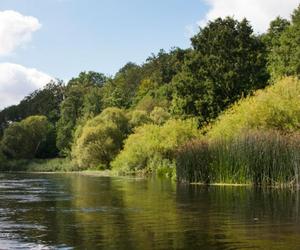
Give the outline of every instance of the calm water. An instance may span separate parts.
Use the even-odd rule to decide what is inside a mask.
[[[300,249],[299,193],[288,190],[257,190],[247,187],[206,187],[179,185],[166,180],[154,179],[107,178],[82,176],[74,174],[66,175],[2,175],[0,177],[0,249],[206,249]]]

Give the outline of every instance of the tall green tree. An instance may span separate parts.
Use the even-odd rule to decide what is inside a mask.
[[[290,76],[295,75],[299,77],[300,75],[300,59],[299,61],[300,55],[300,4],[299,6],[292,15],[291,23],[288,27],[284,29],[279,38],[278,43],[273,47],[269,57],[269,69],[271,73],[273,79],[280,78],[284,76]]]
[[[270,26],[265,34],[262,35],[262,39],[265,43],[267,46],[268,51],[271,52],[274,48],[279,46],[280,45],[280,41],[279,41],[282,34],[288,27],[290,24],[291,23],[287,20],[280,17],[277,17],[275,20],[271,21]]]
[[[103,86],[107,79],[103,74],[95,72],[89,71],[91,72],[83,72],[79,74],[79,76],[70,80],[66,88],[63,102],[61,103],[60,112],[60,118],[57,124],[57,147],[61,150],[62,154],[66,154],[70,151],[71,145],[73,138],[73,133],[75,128],[78,121],[84,117],[89,117],[94,116],[101,112],[102,108],[101,103],[101,90],[100,90]]]
[[[192,43],[193,49],[186,57],[182,71],[173,79],[174,95],[172,110],[175,114],[189,116],[198,116],[201,123],[216,117],[219,113],[244,95],[248,94],[254,90],[266,86],[269,77],[266,68],[266,49],[264,43],[257,37],[253,33],[253,31],[247,20],[237,21],[232,18],[228,17],[224,19],[219,18],[200,29],[200,32],[192,38]]]
[[[114,78],[110,79],[107,83],[104,88],[104,103],[105,107],[109,107],[128,108],[132,105],[134,95],[135,97],[136,90],[139,85],[142,78],[140,66],[133,63],[129,62],[117,72]]]

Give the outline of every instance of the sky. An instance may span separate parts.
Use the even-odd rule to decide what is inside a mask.
[[[156,53],[161,49],[169,50],[173,47],[186,48],[190,46],[190,37],[209,21],[219,17],[232,16],[237,19],[248,18],[253,26],[256,33],[264,32],[267,28],[270,21],[279,15],[287,19],[300,2],[299,0],[142,0],[0,0],[0,109],[7,106],[18,103],[23,97],[38,88],[42,87],[52,79],[58,78],[66,81],[76,76],[82,71],[87,71],[91,70],[111,75],[128,62],[143,63],[152,53]]]

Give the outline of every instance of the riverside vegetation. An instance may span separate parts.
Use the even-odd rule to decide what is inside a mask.
[[[212,21],[191,39],[192,47],[187,49],[174,48],[168,52],[162,50],[156,55],[149,57],[144,64],[139,65],[129,62],[112,77],[96,72],[83,72],[77,77],[73,78],[66,84],[58,80],[24,98],[19,104],[6,108],[0,112],[0,134],[1,138],[0,165],[1,170],[60,171],[83,170],[89,169],[100,170],[109,169],[118,174],[154,173],[176,177],[180,181],[209,184],[218,183],[267,185],[298,185],[300,165],[300,97],[300,5],[293,13],[290,21],[278,17],[271,23],[267,32],[259,35],[254,34],[251,26],[246,19],[239,21],[229,17]]]

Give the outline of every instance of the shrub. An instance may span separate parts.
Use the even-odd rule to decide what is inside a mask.
[[[142,170],[148,172],[156,171],[161,166],[166,167],[166,164],[172,168],[174,166],[175,150],[180,145],[191,139],[195,138],[199,135],[196,122],[192,120],[188,120],[184,121],[180,120],[170,120],[161,126],[152,124],[150,125],[145,125],[136,129],[134,134],[130,135],[125,142],[124,148],[114,161],[112,162],[112,166],[116,171],[126,173]]]
[[[127,134],[129,130],[128,121],[128,119],[124,110],[118,108],[112,107],[111,108],[107,108],[104,110],[102,112],[98,117],[97,119],[92,119],[90,122],[90,126],[94,125],[98,125],[97,124],[100,119],[102,122],[110,122],[114,123],[117,127],[122,133]]]
[[[138,127],[144,125],[144,124],[148,124],[152,122],[152,121],[149,116],[147,112],[146,111],[138,110],[134,110],[129,114],[130,118],[129,123],[132,129],[133,128]]]
[[[297,131],[300,127],[300,81],[296,78],[286,78],[263,90],[257,91],[253,96],[243,99],[236,104],[222,115],[219,118],[212,126],[212,127],[208,134],[209,138],[233,137],[241,133],[250,129],[272,129],[287,132]]]
[[[158,125],[162,125],[163,124],[168,120],[170,119],[170,114],[164,109],[160,107],[155,107],[151,113],[150,112],[150,117],[153,122]]]
[[[31,116],[19,122],[15,122],[10,125],[4,132],[2,143],[2,149],[5,155],[10,158],[19,159],[30,159],[36,157],[39,151],[41,146],[46,140],[49,132],[51,128],[50,124],[45,116]]]
[[[128,120],[125,115],[125,112],[117,108],[109,108],[104,110],[101,114],[90,120],[84,125],[78,127],[75,133],[75,141],[72,150],[72,157],[75,163],[82,169],[99,167],[104,168],[109,168],[110,161],[115,157],[121,148],[124,140],[128,132]]]

